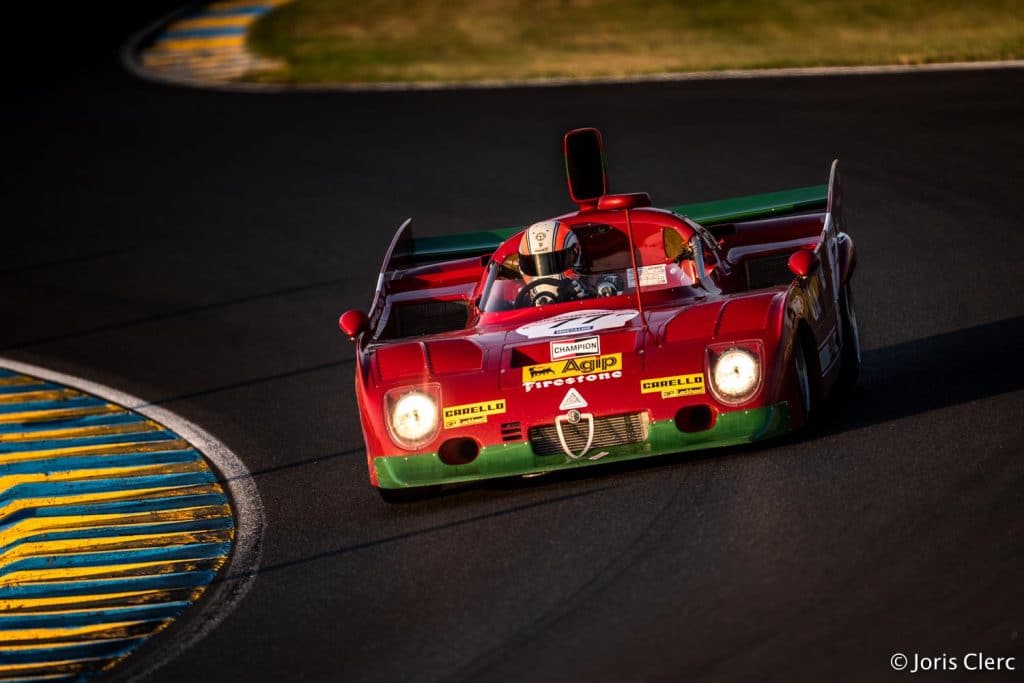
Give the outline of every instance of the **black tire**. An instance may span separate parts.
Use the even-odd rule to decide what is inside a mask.
[[[840,311],[842,330],[841,380],[843,385],[847,387],[852,386],[856,381],[859,375],[862,359],[861,345],[859,327],[849,280],[844,286],[840,294]]]
[[[798,333],[794,339],[793,360],[796,383],[800,399],[800,406],[803,412],[803,421],[805,426],[809,423],[814,414],[814,393],[810,378],[810,364],[807,357],[802,336]]]

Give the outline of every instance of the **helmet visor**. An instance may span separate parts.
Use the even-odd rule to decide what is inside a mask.
[[[575,249],[564,249],[558,251],[539,254],[519,254],[519,267],[522,274],[530,277],[556,275],[572,268],[575,258]]]

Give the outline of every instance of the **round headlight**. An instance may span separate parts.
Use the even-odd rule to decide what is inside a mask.
[[[724,398],[737,401],[745,398],[752,394],[758,385],[760,369],[756,356],[751,352],[741,348],[733,348],[727,350],[720,355],[715,363],[712,377],[717,391]]]
[[[390,425],[395,436],[402,441],[404,446],[416,446],[426,442],[435,434],[438,426],[438,411],[436,401],[428,394],[418,391],[412,391],[401,396],[392,406],[390,416]]]

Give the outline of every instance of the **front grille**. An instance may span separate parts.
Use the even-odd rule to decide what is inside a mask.
[[[594,436],[590,450],[646,441],[648,433],[648,420],[645,412],[623,415],[594,418]],[[529,431],[529,440],[536,455],[548,455],[564,453],[554,424],[531,427]],[[567,445],[575,453],[579,453],[586,444],[589,428],[586,419],[576,424],[563,422],[562,429]]]

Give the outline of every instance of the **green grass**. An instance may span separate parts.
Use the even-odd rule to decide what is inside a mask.
[[[261,17],[248,37],[251,48],[260,54],[284,60],[286,67],[249,76],[250,80],[300,83],[407,81],[461,81],[510,78],[626,76],[646,73],[797,66],[903,64],[1024,58],[1024,0],[821,0],[800,2],[773,0],[691,0],[687,2],[600,0],[445,0],[367,0],[298,0]]]

